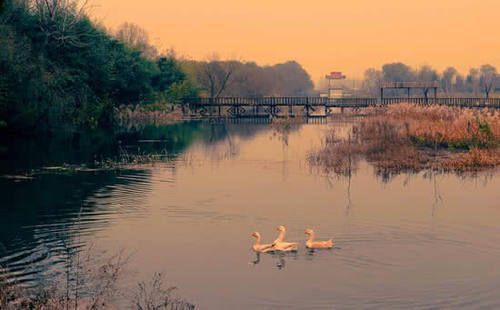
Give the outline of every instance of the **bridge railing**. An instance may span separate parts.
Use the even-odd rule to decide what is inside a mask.
[[[386,105],[401,103],[409,103],[423,105],[440,105],[470,107],[487,107],[500,108],[500,98],[468,98],[450,97],[428,98],[417,97],[405,98],[338,98],[316,97],[219,97],[215,98],[197,97],[192,98],[185,98],[182,103],[200,106],[294,106],[315,106],[338,107],[364,107]]]
[[[471,98],[449,97],[427,98],[423,98],[419,97],[417,98],[384,98],[381,102],[382,105],[385,105],[401,103],[409,103],[421,105],[441,105],[463,107],[483,107],[500,108],[500,98]]]
[[[201,105],[220,105],[224,106],[243,105],[305,105],[303,104],[312,105],[323,105],[328,104],[328,98],[320,97],[219,97],[215,98],[197,97],[192,98],[185,98],[184,101],[185,103],[189,103]]]

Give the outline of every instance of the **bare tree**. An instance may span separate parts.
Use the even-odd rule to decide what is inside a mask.
[[[383,75],[382,71],[372,68],[368,68],[364,73],[364,79],[363,83],[362,88],[370,94],[376,96],[380,90],[380,87],[383,80]]]
[[[442,74],[442,87],[447,95],[448,94],[452,91],[453,82],[457,74],[457,70],[453,67],[448,67]]]
[[[232,80],[234,73],[235,73],[236,63],[235,61],[223,61],[219,60],[217,55],[214,55],[207,61],[203,63],[202,68],[198,73],[198,81],[209,93],[210,98],[216,98],[220,96],[224,91]]]
[[[127,45],[131,47],[135,48],[143,52],[143,54],[146,58],[151,59],[155,58],[158,54],[157,50],[154,46],[150,44],[149,36],[147,32],[142,28],[135,24],[126,22],[119,26],[116,32],[116,37]]]
[[[495,80],[497,76],[497,69],[493,66],[486,64],[487,65],[482,65],[480,69],[480,85],[481,89],[485,92],[487,98],[489,98],[490,93],[493,87]]]
[[[38,18],[38,23],[41,30],[45,35],[47,40],[51,40],[60,45],[68,45],[76,47],[83,47],[88,45],[83,38],[91,35],[91,29],[87,27],[78,27],[78,24],[87,17],[86,13],[88,1],[79,2],[78,0],[33,0],[32,7]]]
[[[425,65],[418,70],[416,74],[418,82],[419,81],[426,82],[439,80],[439,76],[436,70],[429,66]],[[432,88],[427,88],[427,87],[423,89],[426,104],[428,101],[428,94],[431,89]]]
[[[469,73],[466,78],[466,83],[468,90],[469,91],[476,95],[478,93],[480,85],[480,79],[480,75],[479,70],[475,68],[470,68]]]

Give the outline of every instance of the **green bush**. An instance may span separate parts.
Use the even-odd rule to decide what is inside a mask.
[[[40,3],[51,7],[53,16],[48,17],[48,10],[27,6],[26,2],[19,0],[7,0],[5,11],[0,17],[0,109],[0,119],[9,124],[9,130],[28,132],[39,132],[63,127],[72,130],[113,126],[113,118],[114,108],[124,104],[143,105],[162,101],[175,102],[186,96],[196,95],[196,89],[187,81],[186,76],[173,56],[150,59],[144,57],[142,50],[118,40],[90,20],[88,16],[81,15],[76,2],[49,0]]]

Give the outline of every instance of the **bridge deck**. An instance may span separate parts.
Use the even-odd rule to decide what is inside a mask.
[[[446,98],[356,98],[340,98],[336,99],[321,97],[232,97],[202,98],[198,97],[196,98],[187,98],[182,103],[184,114],[199,115],[200,116],[213,115],[234,117],[238,118],[243,117],[258,117],[286,115],[293,116],[301,113],[308,117],[312,116],[327,116],[331,114],[330,109],[337,108],[351,108],[355,109],[390,105],[404,102],[421,105],[442,105],[469,108],[491,108],[500,109],[500,98],[456,98],[452,97]],[[318,111],[323,114],[318,115]]]

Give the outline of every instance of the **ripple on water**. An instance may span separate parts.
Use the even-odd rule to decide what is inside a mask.
[[[141,256],[135,266],[142,271],[166,271],[173,285],[178,285],[187,299],[196,299],[199,308],[254,309],[373,309],[500,308],[497,292],[499,284],[500,230],[498,209],[492,208],[498,200],[497,175],[489,184],[471,187],[452,175],[439,180],[443,200],[438,204],[432,204],[432,185],[420,174],[386,180],[383,186],[368,164],[362,163],[352,177],[346,199],[345,181],[331,180],[331,185],[305,165],[305,155],[312,146],[310,133],[319,133],[312,127],[305,126],[290,133],[287,146],[277,139],[269,139],[269,132],[239,138],[238,133],[228,131],[222,140],[192,144],[182,158],[133,170],[80,172],[64,176],[45,176],[21,182],[1,178],[0,183],[12,182],[11,190],[19,189],[12,205],[20,205],[19,214],[26,212],[27,216],[13,216],[8,208],[0,210],[24,226],[14,234],[0,256],[0,264],[8,267],[25,282],[57,275],[68,248],[78,249],[92,239],[104,236],[105,247],[110,241],[133,247],[138,245]],[[276,233],[275,226],[282,223],[287,225],[290,239],[298,238],[302,244],[298,254],[284,257],[263,255],[260,262],[248,267],[250,232],[258,228],[268,241]],[[303,246],[305,221],[318,231],[318,240],[334,236],[335,249],[308,253]],[[225,152],[230,138],[231,145],[237,144],[238,154],[231,156],[212,154]],[[138,240],[129,240],[121,233],[133,226]],[[354,202],[345,210],[338,203],[347,200]],[[172,251],[170,246],[179,246],[182,250]],[[31,216],[33,221],[22,221]]]
[[[106,229],[115,222],[130,216],[138,218],[147,213],[148,207],[144,202],[151,191],[150,171],[121,171],[119,175],[113,179],[113,184],[105,185],[89,193],[82,201],[79,195],[70,195],[71,199],[78,199],[74,201],[61,201],[60,206],[48,212],[40,214],[36,223],[32,225],[26,225],[20,228],[22,234],[32,236],[28,239],[13,240],[8,246],[11,250],[6,249],[0,255],[0,266],[8,268],[10,276],[15,277],[20,281],[27,283],[40,280],[37,275],[49,278],[58,273],[56,265],[63,264],[67,251],[78,251],[90,239],[98,233]],[[67,176],[50,175],[52,183],[58,176],[63,183]],[[78,172],[85,175],[88,179],[88,172]],[[99,179],[100,174],[96,174],[94,178]],[[93,180],[90,176],[89,184]],[[110,174],[104,171],[99,173]]]

